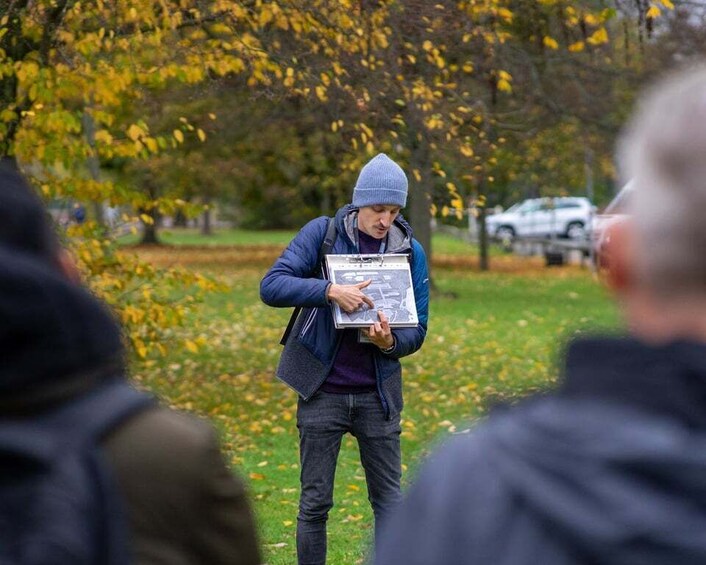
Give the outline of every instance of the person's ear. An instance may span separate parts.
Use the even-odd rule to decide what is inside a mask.
[[[632,220],[625,218],[616,221],[607,227],[600,244],[600,253],[599,257],[602,275],[604,281],[610,290],[616,294],[623,294],[634,286],[635,279],[634,238],[634,224]]]
[[[73,283],[81,285],[82,281],[81,275],[74,258],[69,251],[64,248],[60,248],[57,252],[56,260],[60,271],[65,277]]]

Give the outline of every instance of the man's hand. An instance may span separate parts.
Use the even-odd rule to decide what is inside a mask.
[[[388,349],[394,345],[394,337],[391,331],[388,320],[382,310],[378,310],[378,321],[369,327],[369,336],[372,342],[381,349]]]
[[[361,291],[372,283],[372,278],[366,281],[352,285],[345,285],[333,284],[329,285],[327,293],[327,298],[335,302],[345,312],[350,313],[366,305],[370,308],[374,308],[374,301]]]

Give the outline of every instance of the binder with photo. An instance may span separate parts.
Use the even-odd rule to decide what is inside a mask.
[[[329,280],[336,284],[355,284],[369,280],[373,282],[362,291],[375,303],[374,309],[367,306],[350,313],[345,312],[336,304],[331,305],[336,328],[355,328],[368,327],[378,320],[378,311],[383,311],[389,321],[391,327],[415,327],[418,323],[418,319],[408,256],[404,254],[363,254],[361,255],[325,255],[325,263]]]

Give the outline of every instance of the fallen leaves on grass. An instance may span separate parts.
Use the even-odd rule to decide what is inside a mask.
[[[293,551],[293,545],[281,540],[293,535],[299,491],[298,437],[296,426],[297,395],[273,377],[281,350],[279,339],[292,310],[268,308],[259,301],[258,284],[275,250],[259,248],[231,255],[220,250],[152,250],[152,260],[207,266],[228,289],[225,294],[210,296],[199,311],[190,312],[188,323],[173,332],[179,343],[193,342],[197,350],[179,349],[169,351],[163,360],[135,361],[135,375],[140,384],[158,393],[171,405],[209,417],[219,429],[228,458],[246,478],[264,528],[266,550]],[[436,440],[449,434],[465,432],[496,403],[513,402],[527,393],[551,386],[557,373],[555,360],[560,341],[578,327],[590,326],[600,310],[603,298],[593,289],[589,274],[571,267],[548,271],[541,266],[504,261],[511,275],[494,273],[475,274],[458,261],[448,270],[434,271],[437,285],[452,292],[433,299],[427,342],[418,353],[402,360],[406,403],[402,421],[403,463],[405,481],[413,477],[422,457]],[[372,519],[355,439],[345,436],[337,470],[336,507],[329,524],[333,544],[362,545],[372,528]],[[504,262],[494,258],[494,268]]]

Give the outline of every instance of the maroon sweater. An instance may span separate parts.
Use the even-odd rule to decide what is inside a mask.
[[[342,394],[371,392],[376,390],[376,375],[373,355],[377,346],[370,344],[364,344],[358,343],[358,328],[352,328],[341,330],[343,334],[340,347],[333,366],[326,380],[321,388],[324,392]],[[371,254],[380,252],[381,241],[359,230],[359,250],[361,254]]]

